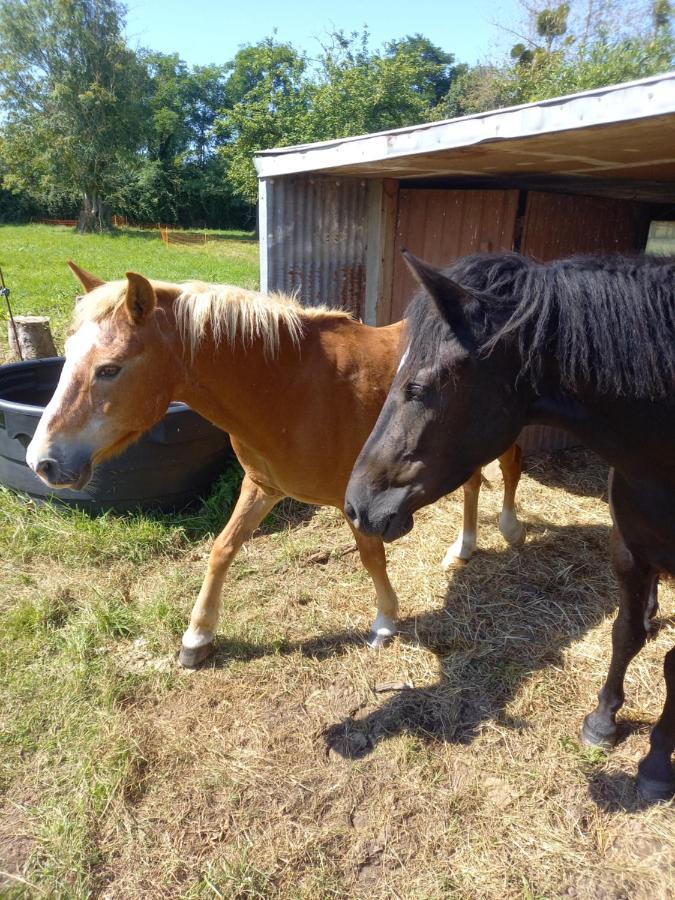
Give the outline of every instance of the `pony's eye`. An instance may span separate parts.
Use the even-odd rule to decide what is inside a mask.
[[[110,364],[101,366],[96,370],[96,377],[103,379],[112,379],[120,372],[121,368],[120,366]]]

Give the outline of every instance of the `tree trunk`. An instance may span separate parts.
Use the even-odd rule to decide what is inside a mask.
[[[105,205],[101,196],[96,187],[85,191],[83,199],[83,205],[79,217],[77,232],[84,233],[100,232],[112,230],[112,218],[109,210]]]

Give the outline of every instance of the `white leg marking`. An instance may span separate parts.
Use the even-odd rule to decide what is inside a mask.
[[[508,509],[504,508],[500,514],[499,527],[502,534],[505,539],[509,544],[514,545],[522,544],[525,538],[525,528],[519,521],[515,509]]]
[[[392,637],[396,632],[396,626],[395,621],[381,612],[378,612],[372,627],[372,633],[383,638]]]
[[[214,633],[207,629],[202,628],[194,629],[188,628],[185,632],[182,638],[182,645],[187,649],[194,649],[212,643],[214,639]]]
[[[447,570],[460,564],[468,561],[472,556],[475,550],[477,542],[477,537],[476,532],[468,531],[463,530],[455,542],[449,548],[442,562],[443,569]]]

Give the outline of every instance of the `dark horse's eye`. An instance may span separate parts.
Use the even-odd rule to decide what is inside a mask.
[[[103,379],[111,379],[115,377],[120,371],[122,367],[115,365],[109,364],[100,366],[96,371],[96,377]]]
[[[409,382],[405,388],[405,396],[407,400],[422,399],[425,393],[425,386],[419,383],[413,382]]]

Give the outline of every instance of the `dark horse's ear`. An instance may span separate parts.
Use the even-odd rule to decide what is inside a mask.
[[[441,270],[419,259],[407,250],[403,248],[402,253],[407,264],[414,277],[432,298],[442,317],[447,321],[457,338],[463,343],[473,343],[471,328],[464,309],[465,304],[471,295],[458,284],[444,274]]]
[[[148,319],[156,307],[156,297],[154,289],[149,281],[143,275],[127,271],[126,276],[128,281],[125,302],[127,313],[132,323],[139,325]]]
[[[86,270],[83,269],[78,266],[70,259],[67,264],[75,276],[79,281],[87,294],[104,283],[104,281]]]

